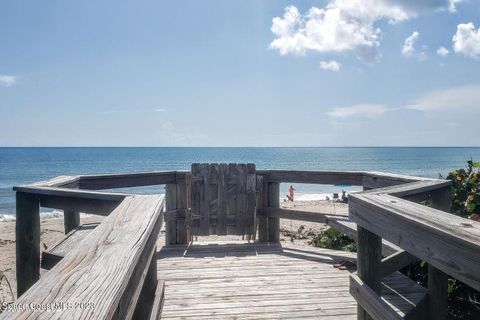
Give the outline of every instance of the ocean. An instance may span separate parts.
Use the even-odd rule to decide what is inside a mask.
[[[126,173],[171,170],[188,170],[192,162],[219,162],[254,163],[258,169],[336,170],[346,170],[381,171],[425,177],[437,178],[441,175],[446,176],[451,170],[464,167],[468,159],[480,160],[480,148],[419,147],[405,148],[383,147],[348,148],[246,148],[242,147],[228,148],[192,148],[188,147],[176,148],[132,148],[128,147],[116,148],[80,148],[0,148],[0,221],[14,220],[15,200],[13,186],[49,179],[59,175],[70,175],[104,173]],[[351,192],[357,191],[359,187],[341,186],[295,185],[298,200],[307,200],[324,199],[326,195],[344,190]],[[163,193],[163,188],[158,186],[128,189],[129,192],[150,193]],[[43,216],[60,217],[61,213],[43,208]],[[281,195],[286,195],[289,185],[281,184]]]

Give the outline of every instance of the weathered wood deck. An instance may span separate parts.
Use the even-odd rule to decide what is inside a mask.
[[[238,242],[232,243],[201,242],[188,246],[179,245],[163,247],[157,254],[157,262],[158,278],[165,281],[165,300],[161,319],[327,319],[331,318],[356,319],[357,313],[357,303],[349,292],[349,277],[351,272],[333,267],[333,262],[340,260],[356,260],[356,254],[346,252],[302,246]],[[382,291],[383,297],[401,314],[411,309],[413,303],[418,303],[419,298],[424,296],[425,289],[414,284],[397,272],[385,279]],[[393,294],[393,290],[400,294],[401,299],[397,294]]]

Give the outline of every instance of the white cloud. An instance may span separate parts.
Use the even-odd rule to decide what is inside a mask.
[[[392,23],[406,20],[415,14],[403,8],[399,5],[385,0],[331,0],[324,8],[311,7],[307,13],[302,15],[295,6],[286,7],[284,17],[277,17],[272,20],[271,30],[276,37],[270,44],[270,48],[279,50],[281,55],[293,54],[302,55],[309,51],[314,51],[322,53],[331,52],[356,51],[360,57],[366,60],[374,60],[378,55],[376,51],[380,44],[381,30],[375,24],[381,20],[388,20]]]
[[[438,56],[444,57],[448,55],[449,54],[449,50],[442,46],[438,48],[436,52]]]
[[[17,77],[9,75],[0,75],[0,85],[2,86],[9,87],[15,84],[17,80]]]
[[[320,68],[324,70],[328,70],[332,71],[337,72],[340,70],[341,65],[339,62],[332,60],[330,61],[320,61]]]
[[[463,0],[449,0],[448,3],[449,1],[448,11],[453,12],[451,13],[456,12],[456,4],[459,3],[463,2]]]
[[[423,61],[427,58],[426,54],[424,51],[418,52],[415,48],[415,44],[419,38],[420,34],[416,31],[414,31],[410,36],[405,39],[401,52],[406,57],[416,57],[419,61]],[[424,49],[427,47],[423,46],[422,48]]]
[[[447,111],[452,110],[456,112],[480,111],[480,84],[473,84],[450,88],[443,90],[437,90],[423,95],[412,104],[406,108],[428,112],[439,111]]]
[[[153,110],[156,112],[164,112],[168,110],[164,108],[163,108],[158,108]]]
[[[436,11],[448,11],[452,13],[456,12],[456,4],[463,2],[463,0],[420,0],[422,1],[416,0],[392,0],[393,3],[399,4],[408,9],[417,13],[422,13]]]
[[[457,25],[457,30],[456,34],[452,37],[453,44],[453,48],[456,53],[460,53],[466,56],[474,58],[480,58],[480,28],[476,29],[474,25],[471,21],[470,23]]]
[[[370,104],[359,104],[355,105],[346,107],[339,107],[331,109],[331,111],[327,112],[327,115],[331,117],[331,118],[340,119],[355,117],[373,118],[381,116],[390,110],[384,105]]]

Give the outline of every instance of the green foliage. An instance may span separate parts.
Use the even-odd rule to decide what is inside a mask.
[[[455,170],[448,174],[447,179],[452,181],[451,196],[452,196],[451,211],[453,213],[465,217],[477,220],[480,209],[480,171],[479,173],[480,163],[469,160],[467,163],[467,168]]]
[[[355,241],[347,236],[336,230],[332,228],[330,228],[325,231],[317,235],[313,238],[313,245],[317,247],[324,248],[353,252],[357,252],[357,247]]]
[[[451,190],[451,203],[450,212],[456,215],[475,220],[480,221],[480,163],[471,160],[466,162],[468,167],[452,171],[448,174],[447,179],[452,181]],[[449,319],[480,319],[480,293],[470,287],[455,279],[449,279],[448,284],[448,307]],[[427,286],[428,265],[424,260],[410,265],[400,271],[424,286]]]

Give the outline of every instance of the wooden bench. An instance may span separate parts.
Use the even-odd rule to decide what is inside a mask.
[[[83,240],[78,239],[80,229],[69,234],[66,240],[50,250],[49,255],[60,254],[66,247],[70,248],[63,258],[37,282],[14,302],[13,306],[31,306],[22,310],[7,310],[0,315],[0,319],[24,319],[29,317],[38,318],[52,317],[66,319],[153,319],[159,319],[163,303],[164,283],[157,281],[156,252],[156,243],[163,220],[164,197],[160,195],[136,195],[127,197],[99,225],[84,236]],[[77,242],[76,246],[71,246],[71,242]]]

